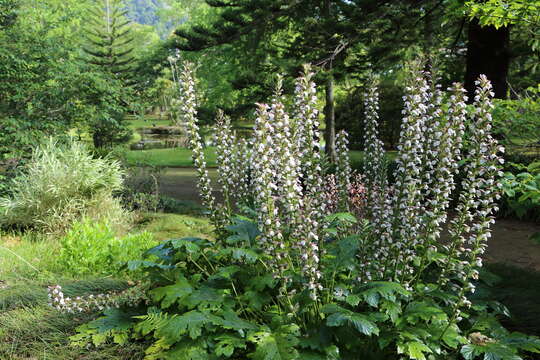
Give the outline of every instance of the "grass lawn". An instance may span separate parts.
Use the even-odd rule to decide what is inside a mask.
[[[144,118],[132,117],[133,116],[126,118],[129,124],[129,128],[135,130],[140,128],[158,126],[169,126],[173,125],[171,121],[165,117],[161,119],[158,117],[153,117],[148,116]]]
[[[192,167],[191,152],[189,149],[181,148],[170,148],[168,149],[162,149],[140,150],[128,151],[126,156],[127,160],[130,165],[146,165],[172,167]],[[205,155],[208,167],[216,167],[216,156],[214,147],[207,147],[205,150]]]
[[[98,314],[65,314],[52,309],[47,303],[47,286],[60,284],[66,296],[73,297],[125,289],[128,285],[127,278],[121,276],[100,278],[70,275],[69,270],[60,268],[57,261],[60,251],[60,243],[57,238],[32,234],[0,233],[0,360],[12,360],[72,360],[76,359],[95,360],[136,360],[144,358],[144,344],[130,343],[120,346],[108,344],[99,347],[79,348],[70,346],[68,337],[75,334],[75,327],[96,317]],[[145,230],[151,232],[156,240],[189,236],[203,236],[210,239],[212,228],[207,219],[193,216],[159,213],[161,214],[146,214],[133,232]]]
[[[191,152],[189,149],[181,148],[172,148],[170,149],[160,149],[142,150],[128,151],[126,156],[127,160],[130,165],[146,165],[170,167],[192,167]],[[216,167],[216,160],[215,147],[207,147],[205,150],[205,155],[208,167]],[[354,150],[349,153],[352,167],[357,169],[363,158],[363,151]],[[392,151],[387,153],[388,159],[393,160],[396,156],[396,152]]]

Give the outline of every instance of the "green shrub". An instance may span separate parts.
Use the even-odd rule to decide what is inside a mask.
[[[43,146],[36,149],[32,157],[20,174],[10,182],[11,192],[9,196],[0,197],[0,226],[6,227],[31,228],[52,233],[65,230],[75,221],[85,216],[95,219],[107,219],[110,224],[123,225],[128,217],[118,200],[112,195],[123,188],[123,172],[118,162],[103,158],[93,158],[83,144],[74,141],[64,146],[51,139]]]
[[[139,258],[144,251],[155,244],[152,235],[146,232],[121,237],[117,237],[111,227],[105,223],[101,222],[93,222],[89,220],[75,223],[69,231],[61,240],[62,247],[60,251],[59,262],[60,267],[74,275],[92,274],[105,275],[117,274],[127,261]]]
[[[530,87],[525,95],[513,100],[496,100],[494,103],[495,107],[493,111],[493,115],[494,133],[500,137],[505,145],[522,147],[538,145],[540,138],[540,85],[536,88]]]
[[[291,275],[290,284],[301,285],[302,291],[284,293],[278,278],[267,269],[271,259],[257,249],[247,247],[251,243],[256,243],[259,235],[256,224],[246,220],[236,219],[225,247],[203,239],[193,238],[175,239],[163,242],[148,251],[142,259],[129,262],[128,269],[146,272],[146,283],[152,284],[148,292],[147,307],[126,307],[106,310],[103,316],[78,328],[78,334],[71,337],[72,343],[79,346],[100,345],[110,341],[126,346],[130,341],[144,339],[153,343],[145,352],[151,359],[341,359],[345,360],[362,359],[457,359],[459,351],[467,359],[520,359],[518,352],[540,352],[540,342],[537,338],[505,330],[496,318],[506,316],[507,310],[499,303],[477,299],[474,306],[464,311],[459,326],[451,315],[456,295],[433,284],[420,283],[410,290],[395,282],[376,281],[363,284],[352,280],[357,274],[355,253],[361,246],[358,236],[336,239],[328,244],[328,254],[322,261],[323,278],[331,277],[319,299],[313,299],[297,274]]]
[[[503,184],[504,195],[503,200],[503,210],[505,210],[507,215],[511,215],[515,214],[518,218],[540,219],[540,162],[535,162],[527,166],[519,164],[511,164],[518,171],[517,175],[511,172],[506,172]]]

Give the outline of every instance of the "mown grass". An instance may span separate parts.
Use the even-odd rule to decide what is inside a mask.
[[[96,360],[127,360],[144,358],[143,348],[141,344],[132,343],[121,346],[108,344],[97,348],[79,348],[69,345],[69,338],[74,332],[76,327],[92,319],[96,315],[90,314],[80,314],[75,316],[58,312],[46,305],[38,305],[40,306],[24,307],[0,313],[0,359],[27,360],[71,360],[75,359]]]
[[[126,157],[128,164],[133,165],[145,165],[171,167],[193,167],[193,163],[191,157],[191,150],[184,148],[169,148],[167,149],[135,150],[127,152]],[[204,152],[208,168],[209,167],[216,167],[216,156],[214,147],[207,147]]]
[[[213,227],[206,218],[199,218],[185,215],[171,214],[153,213],[147,215],[142,221],[140,226],[145,230],[151,232],[156,240],[164,240],[173,238],[192,237],[200,237],[210,239],[212,238]]]
[[[193,167],[190,149],[180,148],[171,148],[169,149],[162,149],[140,150],[131,151],[127,152],[126,157],[128,164],[133,165],[145,165],[169,167]],[[215,147],[207,147],[205,150],[205,156],[208,167],[217,167]],[[352,167],[355,168],[359,167],[363,159],[363,151],[354,150],[349,152]],[[396,152],[391,151],[386,154],[391,161],[396,157]]]
[[[79,348],[70,345],[68,338],[76,333],[76,327],[97,316],[97,314],[63,314],[48,306],[47,285],[61,285],[65,296],[73,297],[122,290],[128,286],[127,279],[119,278],[76,277],[70,273],[69,269],[61,268],[57,261],[60,249],[60,242],[56,238],[44,236],[30,232],[22,234],[13,232],[0,234],[0,360],[72,360],[76,359],[93,360],[135,360],[144,358],[144,344],[131,343],[121,346],[107,344],[99,347]],[[148,231],[154,233],[155,239],[161,240],[189,236],[211,237],[212,228],[207,219],[185,215],[171,214],[145,214],[140,222],[133,231]]]
[[[126,118],[129,128],[135,130],[141,128],[157,126],[171,126],[172,124],[171,120],[164,118],[161,119],[157,116],[147,116],[143,118],[137,117],[131,117]]]

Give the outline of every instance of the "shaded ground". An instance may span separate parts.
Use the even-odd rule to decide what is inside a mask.
[[[495,262],[509,264],[523,268],[532,269],[536,271],[540,271],[540,244],[536,243],[530,238],[533,233],[540,232],[540,224],[529,222],[510,219],[498,219],[493,228],[493,235],[490,241],[486,255],[487,262]]]
[[[490,242],[486,256],[487,261],[493,263],[502,263],[540,271],[540,244],[536,243],[530,239],[531,235],[540,231],[540,224],[512,219],[498,219],[493,228],[493,236]],[[168,168],[163,171],[160,182],[161,188],[161,192],[165,195],[181,200],[189,200],[199,202],[200,200],[196,186],[197,179],[195,170],[188,168]],[[214,184],[217,178],[217,174],[215,169],[208,169]],[[219,192],[214,193],[219,198]]]
[[[180,200],[185,200],[194,201],[199,203],[202,201],[199,196],[199,193],[197,189],[197,179],[196,170],[192,168],[167,168],[160,174],[159,178],[160,192],[164,195]],[[217,183],[217,169],[208,169],[209,174],[213,184]],[[215,192],[214,195],[219,197],[219,192]]]

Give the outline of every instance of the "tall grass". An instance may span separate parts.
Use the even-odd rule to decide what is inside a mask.
[[[44,145],[36,149],[21,175],[12,180],[10,194],[0,198],[0,227],[30,228],[49,233],[63,232],[75,221],[83,217],[87,217],[96,220],[105,219],[112,224],[124,224],[128,217],[118,201],[113,195],[123,188],[123,172],[119,162],[105,158],[93,158],[83,144],[74,141],[66,145],[62,145],[51,139]]]

